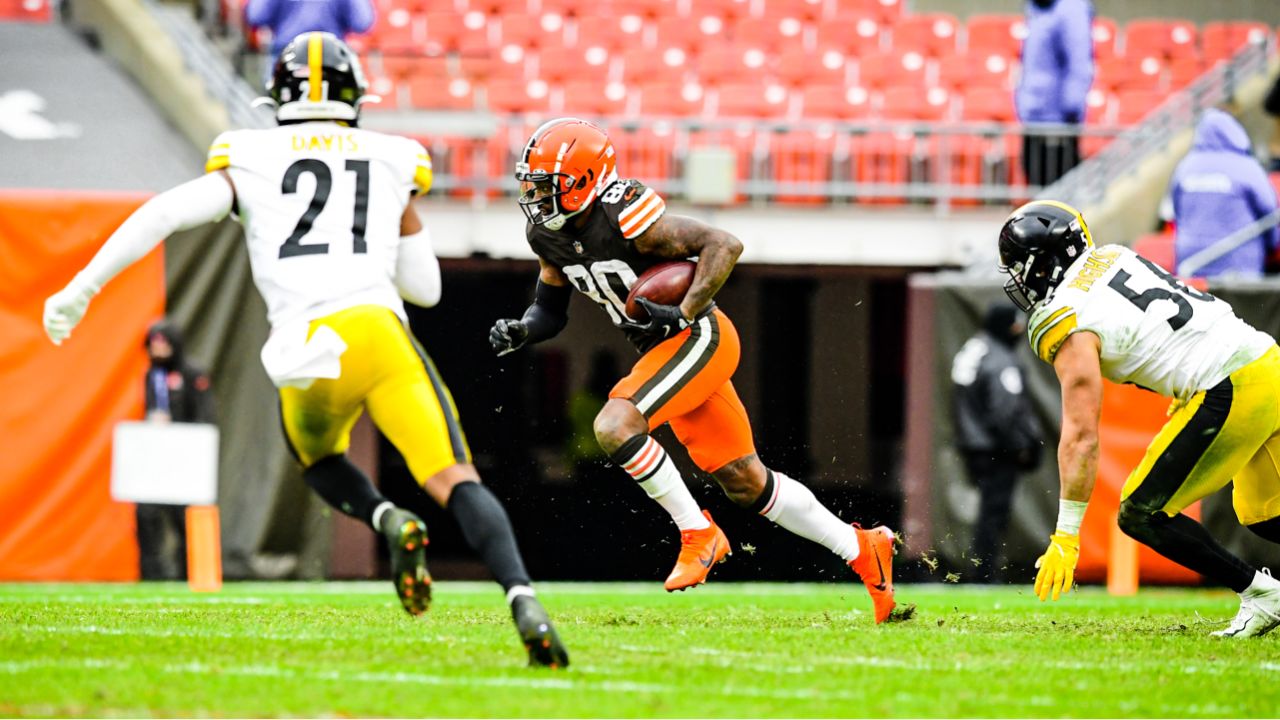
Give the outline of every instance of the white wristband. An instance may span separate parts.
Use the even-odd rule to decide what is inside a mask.
[[[1076,501],[1059,499],[1059,510],[1056,528],[1056,532],[1070,535],[1078,535],[1088,505],[1087,501]]]

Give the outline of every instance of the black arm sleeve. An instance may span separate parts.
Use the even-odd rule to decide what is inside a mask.
[[[535,301],[524,313],[522,320],[528,331],[527,343],[537,343],[555,336],[566,326],[568,319],[567,312],[571,294],[570,286],[558,286],[547,284],[539,280],[535,292]]]

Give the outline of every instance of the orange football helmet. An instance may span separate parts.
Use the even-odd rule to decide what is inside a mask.
[[[515,177],[520,183],[519,204],[531,223],[544,226],[553,231],[559,231],[568,219],[586,210],[617,179],[615,151],[606,133],[591,123],[573,118],[561,118],[547,122],[536,130],[526,144],[516,167]]]

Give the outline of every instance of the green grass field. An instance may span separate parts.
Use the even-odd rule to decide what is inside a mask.
[[[412,620],[399,609],[388,583],[230,584],[218,595],[193,595],[181,585],[0,585],[0,716],[616,716],[752,717],[909,716],[1274,716],[1280,712],[1280,634],[1248,642],[1214,640],[1205,635],[1235,613],[1235,596],[1221,591],[1145,591],[1135,598],[1114,599],[1090,588],[1055,605],[1038,603],[1026,588],[979,590],[950,586],[901,586],[898,600],[918,603],[919,611],[910,623],[874,627],[860,585],[713,584],[670,596],[654,584],[543,584],[540,592],[570,649],[573,667],[563,671],[528,669],[499,591],[486,583],[437,583],[435,604],[427,619]]]

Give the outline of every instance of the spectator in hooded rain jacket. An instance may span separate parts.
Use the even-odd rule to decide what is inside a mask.
[[[298,35],[311,31],[328,32],[342,38],[351,33],[363,33],[368,31],[374,22],[374,9],[371,0],[248,0],[245,11],[247,24],[253,28],[266,27],[272,32],[271,58],[267,65],[269,69],[282,50]]]
[[[1025,15],[1028,32],[1023,44],[1021,79],[1015,94],[1015,103],[1019,120],[1025,124],[1082,124],[1086,108],[1086,97],[1094,76],[1092,33],[1093,6],[1089,0],[1028,0]],[[1080,157],[1078,133],[1033,133],[1025,135],[1022,161],[1028,184],[1038,186],[1051,184],[1077,164]]]
[[[1197,126],[1191,151],[1178,163],[1171,180],[1170,191],[1176,228],[1175,253],[1178,266],[1195,254],[1277,209],[1276,193],[1260,163],[1252,154],[1248,133],[1233,116],[1219,108],[1205,111]],[[1263,273],[1267,257],[1276,249],[1280,236],[1276,228],[1271,228],[1196,272],[1200,276],[1208,277],[1226,274],[1257,277]]]

